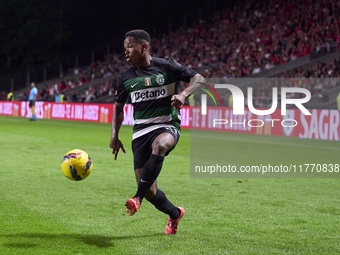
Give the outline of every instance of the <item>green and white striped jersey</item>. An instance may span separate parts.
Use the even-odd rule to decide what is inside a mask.
[[[190,82],[190,78],[197,74],[194,70],[184,67],[174,60],[170,59],[165,59],[153,57],[150,64],[146,67],[140,69],[136,66],[132,66],[126,71],[121,74],[117,89],[117,97],[116,102],[121,103],[125,103],[130,95],[134,110],[134,118],[135,122],[133,130],[133,140],[152,131],[162,127],[174,127],[180,132],[180,113],[171,106],[171,96],[177,93],[178,86],[180,81]]]

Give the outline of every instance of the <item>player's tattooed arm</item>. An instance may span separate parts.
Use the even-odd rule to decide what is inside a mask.
[[[206,83],[206,82],[203,76],[199,74],[195,74],[190,80],[190,83],[188,87],[178,95],[173,95],[171,101],[172,99],[172,105],[176,110],[180,110],[184,104],[185,100],[185,98],[189,96],[194,94],[198,89],[201,86]]]

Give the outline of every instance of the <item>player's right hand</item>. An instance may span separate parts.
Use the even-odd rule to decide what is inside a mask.
[[[112,154],[116,155],[115,156],[114,160],[115,159],[116,161],[118,154],[119,150],[122,149],[123,153],[127,153],[126,152],[121,141],[119,139],[115,138],[111,138],[110,145],[111,150],[112,148]]]
[[[181,94],[177,95],[178,94],[174,95],[173,95],[171,99],[172,103],[171,104],[175,109],[179,111],[183,106],[185,101],[185,97]]]

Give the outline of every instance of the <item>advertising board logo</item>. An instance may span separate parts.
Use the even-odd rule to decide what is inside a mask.
[[[294,110],[287,110],[287,114],[283,116],[283,120],[288,121],[287,124],[288,125],[282,126],[284,133],[286,136],[290,136],[290,135],[292,132],[294,128],[294,124],[292,120],[294,120]]]
[[[22,101],[21,104],[21,116],[25,116],[26,110],[26,106],[27,102],[26,101]]]

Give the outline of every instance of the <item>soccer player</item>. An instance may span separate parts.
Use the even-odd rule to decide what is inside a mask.
[[[59,103],[60,102],[61,102],[60,98],[61,100],[61,94],[59,90],[57,90],[55,94],[55,102]]]
[[[29,98],[29,105],[31,109],[32,116],[30,120],[30,121],[34,121],[36,120],[35,111],[35,103],[37,96],[38,90],[35,86],[35,84],[33,81],[31,84],[31,88]]]
[[[157,178],[161,170],[164,158],[173,150],[179,140],[180,130],[180,110],[186,98],[195,92],[201,83],[205,83],[204,78],[193,70],[184,67],[174,60],[151,57],[150,52],[150,36],[145,30],[133,30],[126,33],[124,43],[126,59],[132,66],[126,71],[121,74],[117,89],[117,97],[113,114],[110,146],[116,159],[120,149],[125,153],[123,145],[118,135],[124,116],[124,105],[130,95],[134,110],[135,123],[133,128],[132,145],[134,160],[135,175],[138,186],[136,194],[132,199],[128,199],[125,204],[127,213],[131,216],[137,212],[144,198],[154,205],[157,209],[169,215],[168,222],[165,229],[165,234],[176,234],[178,223],[185,213],[183,208],[174,206],[167,198],[164,192],[157,188]],[[177,88],[180,81],[190,82],[189,86],[181,93],[177,95]]]

